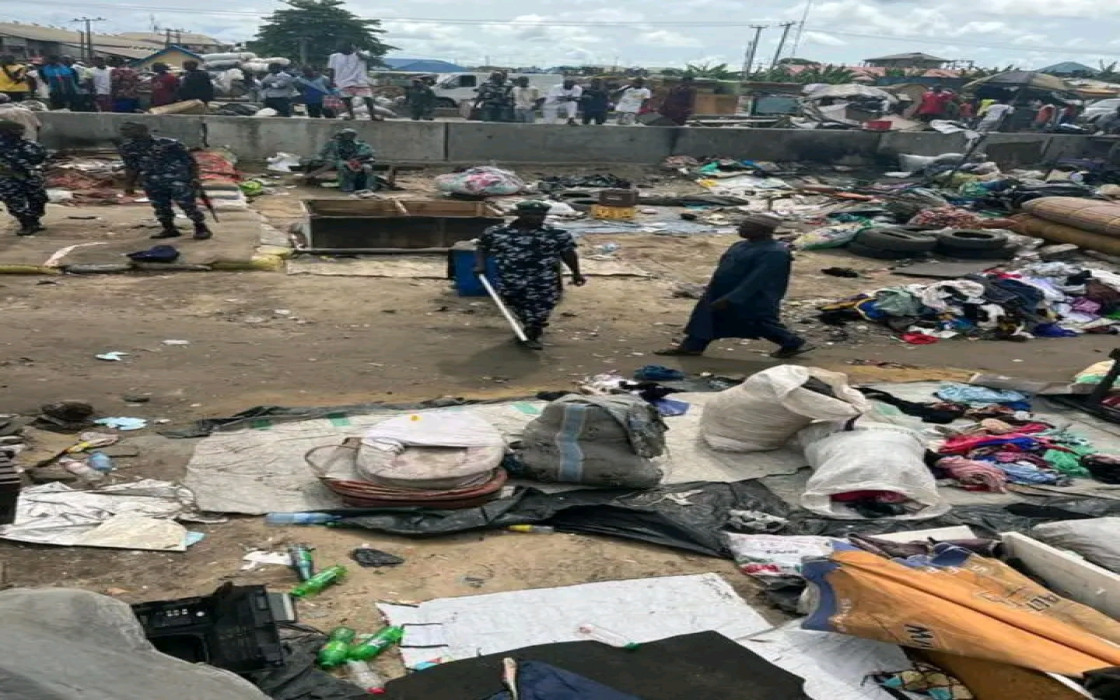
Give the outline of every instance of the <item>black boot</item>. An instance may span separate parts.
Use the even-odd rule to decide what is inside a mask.
[[[213,234],[212,233],[205,223],[196,223],[193,238],[197,240],[206,240],[211,238]]]
[[[20,221],[22,227],[17,231],[17,235],[22,236],[30,236],[46,229],[41,224],[38,218],[28,218]]]
[[[149,237],[152,239],[163,239],[179,237],[181,234],[172,221],[168,221],[160,223],[163,225],[161,231]]]
[[[540,339],[543,334],[543,328],[540,326],[528,326],[524,329],[528,340],[523,342],[523,346],[532,350],[543,350],[543,345],[540,340]]]

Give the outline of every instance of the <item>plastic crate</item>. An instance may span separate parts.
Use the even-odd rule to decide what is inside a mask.
[[[600,205],[615,207],[635,207],[638,203],[638,191],[631,189],[606,189],[599,192],[598,201]]]
[[[161,652],[192,663],[205,663],[241,674],[248,673],[283,664],[284,658],[275,614],[266,588],[260,585],[236,586],[227,582],[209,596],[140,603],[131,607],[143,627],[148,640]]]
[[[636,207],[631,206],[625,207],[608,206],[600,204],[592,205],[591,212],[592,216],[597,219],[612,220],[628,220],[633,219],[636,215]]]

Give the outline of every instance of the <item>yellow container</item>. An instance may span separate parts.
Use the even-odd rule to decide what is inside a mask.
[[[636,207],[619,207],[596,204],[592,206],[591,211],[592,216],[597,219],[620,220],[626,220],[633,219],[636,215]]]

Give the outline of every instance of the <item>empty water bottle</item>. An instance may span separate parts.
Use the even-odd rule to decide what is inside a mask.
[[[346,662],[350,681],[363,689],[367,692],[373,694],[381,694],[385,692],[385,683],[381,676],[364,661],[354,660],[350,660]]]
[[[275,513],[267,513],[265,521],[267,525],[303,525],[324,524],[336,521],[340,517],[329,513],[317,512],[279,512]]]
[[[616,648],[627,649],[635,649],[641,645],[632,641],[624,636],[612,631],[591,623],[583,623],[578,628],[578,632],[583,636],[587,638]]]
[[[112,459],[107,455],[100,451],[92,452],[88,457],[86,463],[92,468],[103,473],[107,473],[113,470],[114,466]]]

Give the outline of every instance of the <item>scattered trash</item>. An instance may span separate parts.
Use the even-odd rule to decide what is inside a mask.
[[[635,371],[634,376],[636,380],[655,381],[677,381],[685,379],[685,373],[679,370],[658,365],[647,365]]]
[[[372,567],[395,566],[404,563],[406,560],[400,557],[380,550],[370,548],[360,547],[351,551],[351,558],[363,567]]]
[[[356,643],[351,646],[348,653],[348,659],[358,661],[367,661],[375,658],[391,646],[401,643],[404,635],[404,627],[392,625],[383,628],[376,633],[359,639]]]
[[[244,555],[241,559],[245,562],[240,569],[242,571],[251,571],[256,569],[263,565],[276,565],[285,566],[289,564],[288,555],[283,552],[273,552],[254,550]]]
[[[305,582],[311,579],[315,575],[314,566],[314,562],[312,554],[312,548],[306,545],[298,544],[289,547],[287,551],[288,560],[288,564],[297,575],[300,581]]]
[[[351,648],[356,636],[356,631],[350,627],[340,626],[329,631],[327,641],[318,652],[317,659],[319,665],[327,669],[339,666],[347,662]]]
[[[529,534],[554,534],[558,531],[554,527],[542,525],[521,524],[519,525],[511,525],[506,528],[508,531]]]
[[[142,418],[128,417],[108,417],[95,420],[94,423],[119,430],[124,431],[140,430],[147,427],[147,420]]]
[[[129,353],[118,351],[111,351],[94,356],[98,359],[106,361],[122,361],[125,356],[129,355]]]
[[[166,339],[162,341],[162,344],[170,346],[183,346],[190,345],[190,340],[174,339]]]
[[[822,273],[830,276],[846,278],[860,278],[860,273],[852,268],[838,267],[830,267],[821,269]]]
[[[294,597],[301,598],[315,595],[332,585],[340,583],[347,573],[346,568],[340,565],[334,565],[323,570],[293,588],[290,593]],[[287,563],[286,559],[283,563]]]

